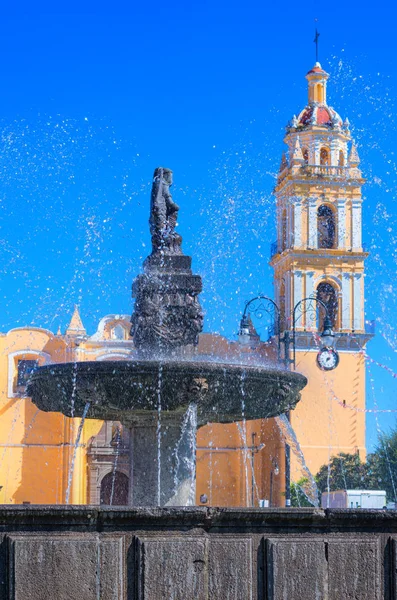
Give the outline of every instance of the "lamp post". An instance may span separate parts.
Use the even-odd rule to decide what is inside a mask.
[[[278,360],[281,360],[281,344],[284,348],[284,355],[283,359],[285,366],[293,365],[294,369],[296,368],[296,334],[297,322],[301,319],[303,315],[309,312],[313,313],[316,319],[317,314],[317,310],[320,306],[325,314],[323,326],[323,330],[320,334],[321,344],[321,348],[333,348],[335,339],[335,335],[332,329],[332,324],[326,304],[318,298],[310,296],[297,302],[292,311],[292,326],[291,331],[285,330],[281,338],[281,323],[280,308],[271,298],[261,295],[252,299],[246,303],[240,323],[238,338],[240,343],[245,346],[249,346],[252,341],[253,335],[250,330],[250,323],[249,316],[252,314],[258,318],[262,318],[263,312],[267,312],[272,318],[273,322],[272,326],[273,332],[277,338],[277,354]],[[292,346],[292,359],[290,356],[290,350]],[[253,307],[252,311],[249,309]]]
[[[335,341],[335,335],[332,328],[332,324],[326,304],[318,298],[311,296],[304,298],[295,304],[292,313],[291,331],[285,330],[281,338],[281,320],[280,309],[274,301],[266,296],[261,295],[247,302],[240,322],[239,335],[239,341],[244,345],[250,345],[251,335],[249,327],[249,309],[258,299],[265,303],[263,309],[274,317],[275,333],[277,337],[277,355],[279,362],[281,358],[281,343],[284,348],[283,361],[286,367],[292,366],[296,369],[296,352],[297,322],[308,313],[312,314],[311,322],[317,322],[317,313],[320,308],[324,311],[323,329],[320,335],[321,347],[317,357],[317,363],[322,370],[332,370],[339,364],[339,355],[333,348]],[[285,507],[291,506],[290,485],[290,446],[285,443]],[[290,421],[289,411],[286,415]],[[258,309],[253,314],[257,313]]]
[[[273,482],[274,476],[278,476],[280,471],[279,468],[278,464],[275,458],[272,458],[271,462],[270,477],[270,481],[269,502],[269,507],[272,507],[273,501]]]
[[[280,321],[280,310],[277,304],[270,298],[264,295],[259,295],[246,302],[243,314],[240,323],[238,338],[240,343],[245,346],[251,345],[252,341],[252,334],[250,331],[250,315],[253,314],[256,318],[260,319],[263,317],[263,313],[267,313],[273,322],[271,328],[277,337],[277,357],[279,361],[281,357]]]

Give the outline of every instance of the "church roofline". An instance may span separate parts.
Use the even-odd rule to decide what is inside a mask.
[[[57,337],[56,334],[45,328],[36,327],[30,326],[26,326],[24,327],[18,327],[10,329],[5,335],[8,335],[14,332],[21,331],[34,331],[44,333],[48,335],[49,337],[53,338]]]

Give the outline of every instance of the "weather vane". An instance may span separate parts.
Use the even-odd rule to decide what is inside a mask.
[[[316,45],[316,62],[318,62],[318,40],[320,35],[316,27],[315,31],[315,35],[314,42]],[[317,22],[317,19],[315,19],[315,22]]]

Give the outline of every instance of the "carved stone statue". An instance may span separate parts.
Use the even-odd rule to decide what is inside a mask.
[[[160,167],[155,170],[154,174],[151,197],[151,206],[149,223],[152,240],[152,249],[154,253],[160,251],[171,254],[182,254],[181,246],[182,238],[175,230],[177,223],[177,219],[179,207],[173,200],[169,189],[173,182],[172,171],[168,169]]]
[[[135,308],[131,320],[131,335],[141,356],[145,358],[153,358],[159,355],[171,355],[177,353],[183,347],[197,344],[199,335],[203,326],[203,313],[197,296],[202,290],[201,276],[191,274],[191,257],[183,255],[181,244],[182,238],[175,230],[179,207],[173,200],[169,190],[172,183],[172,171],[164,168],[157,168],[154,173],[151,198],[151,207],[149,223],[152,240],[152,254],[144,261],[144,273],[138,276],[133,283],[133,296],[135,300]]]

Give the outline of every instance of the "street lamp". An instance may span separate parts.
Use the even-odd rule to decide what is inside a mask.
[[[326,348],[331,352],[335,342],[335,335],[332,328],[332,324],[327,307],[323,301],[313,296],[310,296],[299,301],[294,307],[292,313],[292,326],[291,331],[285,330],[281,338],[281,319],[280,308],[271,298],[261,295],[251,299],[246,303],[240,323],[238,338],[241,345],[248,346],[256,345],[258,337],[252,333],[251,328],[250,315],[252,314],[259,319],[263,317],[264,312],[268,313],[272,319],[271,332],[277,337],[277,352],[278,360],[281,360],[281,344],[284,348],[284,359],[285,366],[292,364],[295,370],[296,364],[296,335],[297,323],[302,316],[310,311],[317,317],[317,309],[321,307],[324,312],[324,316],[323,330],[320,334],[321,346],[320,354]],[[333,349],[331,354],[337,356],[337,354]],[[290,356],[290,349],[292,346],[292,359]]]
[[[270,480],[269,501],[269,507],[272,507],[273,503],[273,498],[274,476],[278,476],[280,471],[277,460],[273,457],[271,463],[270,476]]]
[[[244,346],[256,346],[259,340],[258,336],[253,334],[250,327],[252,324],[249,316],[252,314],[258,319],[262,319],[265,312],[270,316],[272,324],[270,329],[273,335],[277,335],[277,356],[279,361],[281,357],[280,322],[280,310],[277,304],[270,298],[264,295],[259,295],[246,302],[243,314],[240,323],[238,335],[239,343]]]
[[[285,330],[281,338],[281,326],[280,309],[274,301],[266,296],[259,296],[246,303],[239,329],[239,342],[247,346],[251,345],[252,334],[249,325],[249,309],[255,301],[262,300],[265,304],[261,307],[272,316],[275,324],[274,331],[277,338],[278,360],[281,361],[281,343],[284,347],[284,363],[287,368],[290,364],[296,369],[296,350],[297,322],[307,313],[312,312],[313,317],[312,321],[317,320],[317,312],[320,307],[324,312],[323,330],[320,334],[321,346],[317,356],[317,364],[321,369],[326,371],[336,368],[339,363],[339,354],[334,350],[335,338],[331,321],[326,304],[318,298],[311,296],[304,298],[295,304],[292,313],[292,331]],[[285,503],[287,507],[291,505],[290,488],[290,446],[285,443]],[[292,359],[290,355],[290,347],[292,347]],[[272,483],[273,470],[270,477]],[[289,411],[286,415],[289,421]]]

